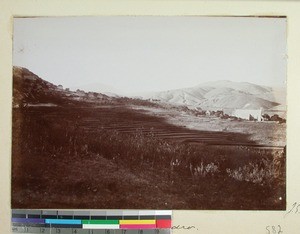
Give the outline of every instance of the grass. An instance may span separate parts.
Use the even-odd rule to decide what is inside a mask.
[[[182,112],[169,108],[161,108],[157,109],[148,107],[150,108],[147,108],[149,116],[155,114],[158,116],[168,119],[168,122],[175,125],[183,125],[189,128],[204,131],[241,133],[246,133],[250,135],[249,140],[258,142],[263,145],[284,146],[286,145],[286,124],[284,123],[279,124],[275,122],[258,122],[242,120],[238,120],[222,119],[218,117],[212,116],[207,117],[202,115],[197,116],[194,114],[188,114],[191,110]]]
[[[285,156],[283,152],[235,146],[230,147],[182,143],[171,141],[166,141],[157,137],[153,131],[144,132],[142,127],[131,133],[122,133],[113,129],[102,128],[114,119],[125,118],[142,120],[147,121],[150,117],[131,110],[121,110],[112,106],[109,111],[118,113],[109,117],[98,118],[96,112],[102,110],[79,108],[61,108],[53,107],[41,108],[13,109],[12,187],[12,208],[93,208],[184,209],[285,209]],[[97,125],[93,122],[93,131],[87,130],[88,125],[87,118],[97,121]]]

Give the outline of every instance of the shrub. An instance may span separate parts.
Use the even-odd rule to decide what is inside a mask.
[[[227,172],[229,176],[230,177],[235,179],[239,181],[243,181],[250,182],[258,184],[265,185],[265,184],[270,185],[277,179],[282,178],[284,169],[284,165],[279,162],[280,161],[274,160],[262,159],[262,161],[261,165],[251,162],[244,166],[237,169],[233,169],[227,168]]]

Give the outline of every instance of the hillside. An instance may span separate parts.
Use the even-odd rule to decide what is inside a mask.
[[[261,108],[266,109],[271,109],[277,106],[281,105],[285,106],[285,99],[286,93],[284,89],[267,87],[244,82],[220,81],[209,82],[194,87],[167,91],[157,92],[145,95],[142,98],[159,100],[165,102],[190,106],[199,107],[203,109],[223,109],[228,108],[251,109],[257,109]]]
[[[98,102],[109,101],[112,99],[106,95],[99,93],[89,92],[85,92],[81,90],[78,90],[74,92],[68,89],[64,89],[61,85],[55,85],[49,82],[44,80],[32,72],[25,68],[21,67],[13,67],[13,106],[15,107],[31,105],[37,105],[44,106],[48,105],[52,106],[69,104],[74,104],[79,101],[90,102]]]

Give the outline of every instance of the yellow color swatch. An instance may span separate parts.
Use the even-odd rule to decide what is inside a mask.
[[[156,224],[156,220],[119,220],[119,224],[121,225],[124,224]]]

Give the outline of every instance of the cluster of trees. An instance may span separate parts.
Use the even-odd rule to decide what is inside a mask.
[[[186,106],[181,106],[176,108],[178,110],[183,111],[189,114],[196,116],[202,116],[206,115],[218,117],[222,119],[243,120],[241,118],[234,116],[229,115],[224,113],[222,110],[212,111],[198,110],[190,109]],[[286,123],[286,119],[282,118],[277,114],[275,114],[271,116],[267,114],[263,114],[262,117],[264,121],[275,121],[281,123]],[[253,119],[249,119],[251,120],[255,120],[254,117]]]
[[[265,122],[266,121],[275,121],[281,123],[286,123],[286,119],[279,117],[279,115],[277,114],[275,114],[271,116],[267,114],[263,114],[262,116]]]

